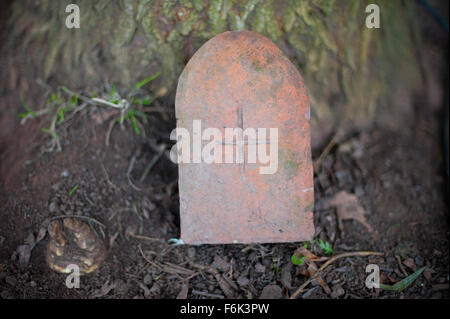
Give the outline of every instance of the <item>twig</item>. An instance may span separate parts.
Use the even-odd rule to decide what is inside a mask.
[[[149,237],[140,235],[133,234],[129,234],[129,236],[137,239],[141,239],[151,241],[158,242],[162,243],[167,244],[165,240],[158,238]]]
[[[101,166],[106,177],[106,180],[109,185],[116,189],[118,189],[118,188],[115,184],[114,185],[111,181],[109,177],[109,173],[108,175],[106,168],[104,166],[103,161],[100,161]]]
[[[214,268],[210,266],[204,266],[193,262],[189,262],[189,263],[192,267],[200,269],[208,272],[214,276],[219,285],[219,286],[224,293],[227,298],[233,298],[233,290],[232,286],[225,278],[225,276],[221,275],[220,274],[217,269]]]
[[[164,272],[163,268],[161,267],[157,264],[147,258],[143,252],[140,244],[139,243],[138,248],[142,256],[148,263],[156,268],[162,272]]]
[[[79,99],[89,104],[95,104],[93,100],[87,97],[72,91],[66,87],[62,86],[61,88],[61,86],[57,88],[59,88],[66,92],[67,93],[71,95],[76,95],[78,99]]]
[[[143,182],[152,168],[157,162],[160,159],[164,152],[164,149],[162,149],[159,153],[155,155],[150,163],[148,164],[140,178],[140,182]]]
[[[145,256],[143,252],[140,244],[139,243],[138,247],[141,254],[144,259],[150,264],[162,272],[169,273],[174,275],[179,279],[183,281],[186,279],[181,276],[179,275],[179,271],[178,271],[175,269],[166,266],[165,264],[164,267],[163,267],[150,260]]]
[[[106,134],[105,141],[105,145],[108,146],[110,145],[110,136],[112,132],[112,130],[116,122],[117,121],[113,119],[110,123]]]
[[[151,189],[150,187],[148,188],[141,188],[135,185],[132,180],[131,175],[130,176],[132,169],[133,171],[135,160],[136,162],[136,156],[133,156],[130,162],[129,168],[128,168],[126,176],[129,183],[131,187],[138,191],[146,191]]]
[[[333,136],[333,137],[327,145],[321,154],[314,162],[313,167],[315,172],[318,173],[318,170],[320,166],[321,162],[331,150],[334,146],[336,143],[339,131]]]
[[[400,256],[396,255],[395,257],[403,274],[406,276],[404,277],[408,277],[409,275],[403,266]]]
[[[335,261],[342,258],[354,256],[361,256],[378,255],[382,255],[384,254],[379,252],[365,251],[361,251],[359,252],[352,252],[340,254],[333,257],[326,262],[318,269],[316,273],[312,276],[301,286],[291,295],[290,299],[294,299],[303,291],[306,286],[316,278],[317,278],[322,271],[328,266]]]
[[[195,273],[189,276],[182,280],[184,282],[186,282],[200,274],[202,273],[200,272],[195,272]]]

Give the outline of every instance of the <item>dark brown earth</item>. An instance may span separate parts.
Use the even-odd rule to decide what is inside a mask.
[[[24,111],[19,96],[34,110],[43,108],[47,97],[57,89],[31,81],[31,85],[24,82],[15,90],[4,88],[0,91],[0,298],[253,298],[264,297],[287,298],[307,280],[302,271],[304,266],[292,265],[291,256],[300,244],[174,246],[167,244],[169,238],[179,238],[177,167],[163,154],[141,182],[140,178],[163,146],[167,151],[170,147],[169,132],[175,126],[172,98],[159,99],[151,106],[162,108],[163,112],[151,112],[139,136],[127,121],[122,131],[118,124],[112,129],[108,147],[106,141],[110,123],[119,115],[102,106],[88,106],[56,127],[63,151],[49,151],[51,137],[40,130],[49,127],[49,115],[27,120],[22,126],[17,114]],[[431,103],[430,96],[443,95],[445,75],[435,74],[433,85],[417,93],[411,101],[405,101],[401,96],[394,98],[392,107],[406,107],[405,117],[392,119],[391,125],[375,124],[367,129],[338,135],[325,154],[326,144],[313,149],[313,157],[318,164],[315,176],[315,215],[316,237],[330,242],[336,255],[344,252],[379,251],[383,256],[341,258],[322,272],[325,288],[314,281],[300,294],[299,298],[449,298],[449,237],[447,195],[443,155],[442,128],[443,106]],[[62,215],[84,216],[103,223],[109,252],[100,269],[82,278],[79,290],[65,287],[65,276],[50,270],[44,261],[48,235],[42,238],[50,218]],[[336,209],[328,203],[340,191],[356,194],[372,232],[357,220],[339,220]],[[383,283],[392,285],[422,267],[426,269],[411,286],[401,292],[365,288],[366,266],[371,263],[379,265]],[[439,65],[429,66],[430,70],[444,70]],[[85,88],[83,94],[90,94],[94,88]],[[95,88],[97,92],[108,91],[104,88]]]
[[[168,246],[167,239],[179,237],[177,182],[177,168],[163,155],[142,183],[138,181],[146,166],[156,154],[156,146],[169,142],[165,120],[152,118],[147,126],[147,137],[137,136],[128,124],[122,132],[118,125],[112,130],[109,148],[104,144],[109,121],[98,125],[94,119],[106,111],[99,106],[90,111],[82,112],[59,129],[62,152],[44,152],[50,138],[39,132],[46,120],[32,119],[12,130],[5,128],[18,121],[13,111],[3,112],[2,121],[1,157],[0,292],[1,298],[95,298],[176,298],[187,287],[187,298],[212,297],[216,295],[228,297],[259,297],[266,286],[277,285],[285,298],[307,279],[301,275],[295,276],[297,266],[293,266],[290,258],[298,244],[256,245]],[[304,298],[353,298],[366,297],[411,298],[448,297],[448,217],[443,195],[442,158],[437,117],[432,114],[421,114],[413,124],[398,131],[391,131],[377,127],[345,137],[322,161],[315,179],[316,201],[315,221],[317,237],[329,241],[337,252],[368,250],[382,252],[384,257],[350,257],[339,260],[327,269],[323,277],[331,289],[330,295],[319,286],[311,286],[302,294]],[[34,246],[29,262],[22,266],[12,257],[19,246],[25,244],[31,233],[36,237],[49,218],[66,214],[92,217],[106,225],[105,232],[110,240],[109,254],[101,268],[93,274],[82,278],[80,290],[65,288],[65,277],[50,270],[45,263],[44,254],[48,236]],[[371,233],[357,221],[343,221],[343,233],[339,227],[335,210],[327,207],[327,200],[341,189],[356,195],[365,209],[368,222],[375,231]],[[405,277],[402,268],[409,274],[425,265],[426,271],[413,285],[403,292],[371,291],[364,286],[365,268],[370,262],[380,265],[383,283],[391,284]],[[213,273],[204,271],[189,280],[184,280],[199,271],[198,265],[208,266],[230,276],[231,291],[221,288]],[[18,103],[16,97],[6,96],[1,100],[13,106]],[[133,238],[133,234],[160,239],[164,242]],[[171,264],[182,266],[184,270],[162,269]],[[134,187],[126,177],[133,161],[130,173]],[[142,249],[150,263],[140,255],[139,244]],[[71,195],[67,195],[77,185],[77,190]]]

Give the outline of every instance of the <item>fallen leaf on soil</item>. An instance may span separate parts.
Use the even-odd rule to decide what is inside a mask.
[[[380,283],[380,288],[381,288],[385,290],[398,291],[398,292],[402,291],[412,284],[417,278],[425,269],[425,267],[422,267],[414,273],[400,281],[393,285],[387,285]]]
[[[355,220],[359,222],[366,227],[369,232],[373,232],[372,227],[368,223],[365,216],[365,210],[361,205],[357,196],[353,194],[350,194],[345,191],[339,191],[329,202],[329,206],[336,208],[337,214],[340,224],[341,231],[343,231],[342,221],[350,219]]]
[[[307,262],[311,261],[315,261],[319,259],[321,259],[320,258],[312,253],[306,248],[303,246],[301,246],[294,251],[294,255],[298,257],[303,256],[305,257],[305,261]]]
[[[407,258],[403,261],[404,262],[402,263],[410,269],[414,271],[418,270],[417,269],[417,267],[413,259],[411,258]]]
[[[310,278],[311,278],[317,273],[318,269],[317,265],[313,262],[311,260],[308,264],[308,268],[307,270]],[[315,279],[328,295],[329,294],[332,292],[328,286],[320,275],[317,275]]]

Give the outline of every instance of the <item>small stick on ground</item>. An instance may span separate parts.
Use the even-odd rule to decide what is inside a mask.
[[[342,258],[356,256],[382,255],[384,254],[379,252],[365,251],[361,251],[359,252],[353,252],[345,253],[338,255],[335,256],[330,259],[319,268],[316,273],[312,276],[301,286],[291,295],[290,299],[295,299],[299,294],[303,292],[304,288],[316,278],[317,278],[322,271],[328,266],[335,261]]]
[[[142,256],[148,263],[156,268],[162,272],[163,272],[175,275],[178,279],[183,282],[188,278],[184,278],[179,274],[181,273],[185,273],[183,274],[189,273],[193,275],[194,273],[195,272],[184,268],[180,266],[177,266],[177,268],[168,266],[169,265],[159,265],[156,263],[150,260],[145,256],[143,252],[140,243],[138,246],[140,252]]]
[[[131,175],[131,171],[133,170],[135,161],[136,161],[136,156],[133,156],[130,162],[129,168],[128,168],[126,176],[129,183],[131,187],[138,191],[146,191],[151,189],[150,187],[148,188],[141,188],[135,185],[132,180]]]
[[[101,166],[105,175],[107,183],[111,186],[116,189],[118,189],[118,187],[113,183],[112,182],[109,177],[109,175],[102,161],[100,161]]]
[[[163,243],[168,245],[165,240],[158,238],[149,237],[141,235],[131,234],[129,234],[129,236],[137,239],[141,239],[150,241]]]
[[[150,163],[148,164],[140,178],[140,182],[143,182],[147,176],[150,171],[157,162],[161,157],[164,153],[164,149],[162,149],[159,153],[155,155]]]
[[[110,136],[113,128],[116,122],[116,120],[112,120],[109,125],[106,135],[105,140],[105,145],[108,146],[110,145]]]
[[[320,167],[321,162],[328,154],[335,145],[336,143],[336,141],[339,136],[340,131],[338,130],[330,141],[325,148],[318,158],[314,161],[313,166],[315,172],[318,173],[318,171]]]
[[[139,243],[138,248],[141,254],[144,259],[145,260],[151,265],[153,266],[162,272],[164,272],[163,268],[158,265],[152,261],[147,258],[143,252],[140,244]]]
[[[218,270],[210,266],[204,266],[193,262],[189,262],[190,265],[195,268],[208,272],[214,276],[219,285],[219,286],[224,293],[227,298],[233,298],[234,296],[234,292],[232,286],[224,277],[224,276],[219,274]]]

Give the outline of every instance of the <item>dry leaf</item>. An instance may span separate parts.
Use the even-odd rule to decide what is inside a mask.
[[[320,275],[318,275],[315,279],[328,295],[329,294],[331,293],[331,290]],[[309,277],[313,277],[317,272],[318,270],[317,266],[314,262],[310,261],[308,264],[308,269]]]
[[[413,259],[411,258],[407,258],[403,261],[404,262],[402,263],[410,269],[414,271],[418,270],[417,269],[417,267]]]
[[[339,191],[329,202],[329,206],[335,207],[337,211],[337,215],[340,222],[341,231],[343,231],[342,221],[350,219],[355,220],[359,222],[366,227],[369,232],[373,232],[372,227],[368,223],[365,216],[365,210],[361,205],[358,198],[354,194],[350,194],[345,191]]]
[[[306,248],[303,246],[301,246],[295,250],[294,253],[295,256],[305,256],[305,260],[306,262],[313,261],[320,261],[324,259],[322,258],[317,256],[312,253]]]

